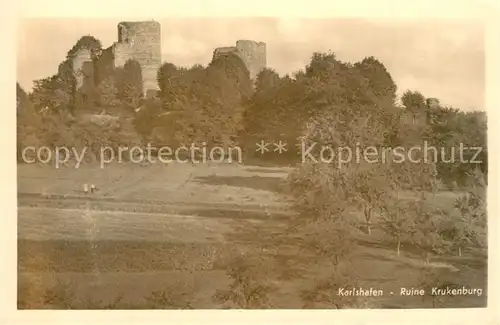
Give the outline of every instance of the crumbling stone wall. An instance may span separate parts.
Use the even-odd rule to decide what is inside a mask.
[[[238,54],[237,52],[237,48],[234,46],[230,47],[220,47],[215,49],[214,52],[214,58],[220,55],[223,55],[231,53]]]
[[[149,90],[158,90],[157,77],[157,73],[161,65],[161,27],[159,23],[154,21],[143,21],[139,22],[122,22],[118,24],[118,41],[113,45],[114,63],[114,67],[123,67],[128,60],[135,60],[141,64],[143,80],[143,87],[145,94]]]
[[[99,56],[95,58],[94,64],[95,72],[95,83],[97,86],[101,82],[108,77],[113,75],[114,71],[114,59],[113,48],[109,47],[101,52]]]
[[[90,50],[83,48],[76,52],[71,59],[72,66],[75,83],[74,105],[77,107],[82,108],[92,105],[92,91],[95,85],[95,72],[93,60],[94,54]]]
[[[246,65],[250,73],[250,78],[254,79],[260,71],[266,68],[266,44],[263,42],[259,42],[248,40],[238,40],[236,43],[236,47],[239,55],[243,61]]]
[[[245,64],[250,73],[250,77],[254,80],[257,74],[267,66],[266,45],[264,42],[258,42],[250,40],[239,40],[236,42],[236,46],[228,47],[222,47],[214,49],[214,58],[220,55],[231,53],[237,54],[242,60]]]
[[[89,72],[87,67],[89,62],[92,63],[92,54],[90,50],[84,48],[75,53],[72,59],[73,74],[75,78],[76,86],[77,91],[82,88],[84,84],[85,79]]]
[[[157,91],[159,88],[157,82],[157,73],[161,66],[161,27],[159,23],[154,21],[142,21],[138,22],[120,22],[118,25],[118,41],[108,48],[97,54],[85,49],[80,50],[72,57],[73,70],[77,86],[76,89],[80,90],[85,82],[90,82],[89,78],[84,77],[90,73],[84,73],[82,68],[93,63],[94,74],[93,78],[96,86],[104,79],[108,76],[112,75],[114,68],[122,68],[128,60],[135,60],[141,65],[143,81],[143,88],[145,95],[150,91]]]

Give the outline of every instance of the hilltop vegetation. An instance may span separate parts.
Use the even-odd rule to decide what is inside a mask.
[[[219,57],[206,67],[198,65],[189,68],[177,67],[170,63],[164,63],[158,73],[159,94],[154,98],[144,98],[141,89],[141,71],[137,62],[131,60],[121,69],[110,70],[96,67],[92,83],[75,92],[76,81],[72,71],[71,55],[82,47],[94,51],[101,48],[100,41],[91,36],[83,36],[68,52],[68,58],[60,64],[57,74],[34,82],[33,90],[28,94],[17,85],[19,138],[20,148],[38,141],[40,145],[72,144],[71,135],[80,133],[73,117],[83,113],[105,113],[133,118],[136,134],[126,136],[127,142],[135,136],[133,143],[158,141],[164,144],[205,142],[209,145],[238,145],[246,150],[249,156],[254,155],[254,142],[262,140],[282,140],[293,145],[308,132],[319,132],[307,129],[318,127],[320,132],[326,125],[337,130],[325,141],[333,145],[387,146],[391,147],[427,144],[448,150],[446,158],[452,157],[451,148],[455,148],[454,155],[458,158],[457,148],[461,142],[465,147],[483,147],[481,154],[474,158],[481,164],[463,164],[457,159],[452,163],[437,163],[438,178],[449,185],[455,181],[460,185],[464,185],[466,173],[478,167],[487,174],[486,120],[484,112],[463,112],[456,108],[427,105],[425,96],[417,91],[406,91],[402,97],[402,105],[396,104],[396,85],[383,64],[371,56],[353,64],[339,61],[333,53],[314,53],[309,64],[302,70],[291,75],[279,76],[271,67],[260,72],[253,86],[248,71],[239,57],[231,54]],[[100,138],[106,132],[94,133],[95,139],[86,139],[89,144],[102,142]],[[68,128],[68,132],[52,130],[51,124],[58,125],[60,129]],[[290,149],[288,159],[296,160],[298,155]],[[474,151],[467,151],[465,159],[469,155],[474,155]],[[115,141],[107,136],[105,142]],[[174,112],[169,116],[161,113]]]

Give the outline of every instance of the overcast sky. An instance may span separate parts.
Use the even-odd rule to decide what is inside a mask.
[[[216,47],[233,45],[239,38],[267,42],[267,65],[282,74],[302,69],[308,62],[314,51],[334,51],[340,60],[355,62],[367,56],[374,56],[386,66],[398,86],[399,93],[408,89],[422,91],[426,97],[438,97],[442,103],[466,110],[483,109],[485,80],[484,36],[482,26],[471,21],[372,21],[348,19],[317,19],[303,20],[260,18],[242,18],[232,19],[196,18],[176,19],[170,18],[166,20],[158,20],[162,26],[162,46],[163,60],[179,65],[188,66],[197,63],[205,65],[209,62]],[[57,70],[58,64],[63,61],[67,52],[82,35],[91,35],[101,40],[105,48],[117,39],[117,25],[120,20],[70,19],[23,20],[18,31],[18,59],[17,66],[18,80],[25,89],[31,89],[33,80],[54,74]]]

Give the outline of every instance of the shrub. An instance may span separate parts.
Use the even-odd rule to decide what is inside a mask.
[[[221,290],[217,290],[213,297],[215,301],[222,304],[225,308],[248,308],[252,309],[261,308],[270,308],[272,303],[269,295],[275,288],[267,280],[271,266],[269,262],[262,257],[250,251],[239,251],[229,250],[226,254],[219,259],[218,264],[223,266],[231,280],[229,288]]]

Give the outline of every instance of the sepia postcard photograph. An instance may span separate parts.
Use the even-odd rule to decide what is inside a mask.
[[[16,162],[17,222],[17,310],[258,310],[473,309],[492,307],[488,295],[488,236],[490,232],[488,182],[488,138],[486,62],[487,28],[482,19],[334,17],[239,16],[162,16],[158,12],[133,18],[133,13],[104,17],[79,17],[76,4],[74,17],[19,17],[16,38]]]

